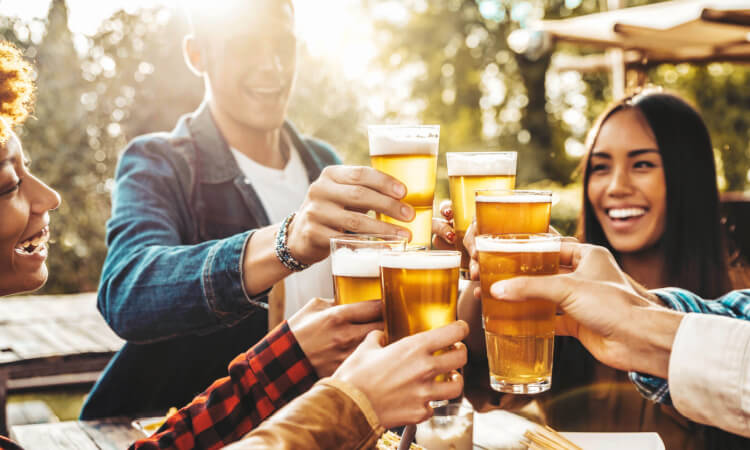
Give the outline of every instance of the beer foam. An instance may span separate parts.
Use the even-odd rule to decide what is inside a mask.
[[[451,253],[428,253],[421,251],[406,251],[408,252],[386,253],[381,256],[380,262],[380,266],[388,268],[407,269],[442,269],[459,268],[461,257],[460,253],[455,254]]]
[[[552,199],[552,195],[513,194],[509,195],[480,195],[476,196],[475,201],[478,202],[505,203],[551,203]]]
[[[397,155],[408,155],[412,154],[427,155],[437,155],[439,144],[439,136],[427,136],[423,137],[411,136],[394,136],[375,133],[370,133],[369,138],[370,156]]]
[[[364,248],[355,250],[348,248],[338,248],[332,256],[332,272],[334,276],[361,277],[380,277],[379,260],[382,250],[368,248]]]
[[[526,239],[509,239],[479,236],[475,240],[477,250],[481,252],[506,253],[517,253],[521,252],[528,253],[549,253],[560,252],[561,247],[561,243],[559,239],[546,238],[542,237]]]
[[[494,175],[505,176],[515,176],[516,172],[516,157],[515,153],[487,154],[475,153],[469,154],[451,153],[447,155],[447,170],[448,176],[490,176]]]

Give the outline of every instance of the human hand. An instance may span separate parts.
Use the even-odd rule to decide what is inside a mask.
[[[288,324],[300,346],[320,377],[330,376],[342,362],[346,359],[372,330],[383,330],[382,313],[382,308],[380,300],[367,301],[353,304],[334,306],[332,301],[316,298],[310,301],[299,311],[288,320]]]
[[[660,335],[672,326],[678,318],[674,312],[658,307],[655,295],[633,285],[631,279],[620,269],[611,253],[603,247],[569,242],[562,242],[560,260],[561,267],[568,267],[572,272],[552,276],[518,277],[494,283],[491,289],[491,295],[499,300],[520,301],[530,298],[547,300],[557,304],[564,314],[557,317],[556,334],[575,336],[601,362],[621,370],[639,370],[661,376],[666,376],[668,364],[668,353],[655,354],[652,342],[643,342],[647,338],[660,338],[659,344],[671,346],[669,334]],[[665,314],[655,314],[659,309]]]
[[[477,232],[477,226],[476,221],[473,221],[466,232],[463,243],[470,257],[469,269],[470,275],[470,280],[475,281],[479,281],[479,272],[478,253],[475,244],[475,239]]]
[[[440,205],[440,213],[442,217],[432,219],[432,244],[435,249],[442,250],[456,250],[456,234],[454,229],[452,205],[450,200],[444,200]]]
[[[383,427],[388,428],[421,422],[433,415],[428,401],[452,399],[460,395],[463,389],[463,377],[454,371],[464,366],[467,359],[466,347],[460,342],[469,332],[466,322],[458,321],[441,328],[428,331],[404,338],[383,348],[384,334],[378,331],[370,333],[365,340],[332,376],[356,387],[367,396]],[[435,381],[437,375],[452,373],[451,380]],[[439,354],[435,352],[451,348]]]
[[[415,215],[414,209],[409,205],[401,201],[406,194],[406,186],[393,177],[371,168],[359,166],[329,166],[324,169],[319,177],[310,187],[303,203],[289,226],[288,235],[288,247],[293,257],[303,263],[310,264],[324,259],[330,252],[329,238],[346,232],[389,235],[397,235],[410,239],[409,229],[367,217],[368,211],[372,210],[406,222],[413,220]]]

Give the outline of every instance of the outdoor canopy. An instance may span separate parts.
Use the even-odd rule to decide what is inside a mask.
[[[664,63],[731,61],[750,61],[750,0],[724,0],[711,2],[694,0],[664,2],[644,6],[620,9],[561,20],[546,20],[538,23],[537,27],[555,40],[603,48],[620,48],[625,50],[625,63],[651,64]],[[604,63],[603,59],[598,55],[598,63]],[[594,63],[596,59],[590,59],[589,63]]]

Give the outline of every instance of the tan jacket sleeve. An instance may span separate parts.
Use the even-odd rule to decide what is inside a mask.
[[[238,442],[227,448],[237,449],[372,449],[384,431],[367,397],[355,387],[337,380],[327,378],[317,382],[308,392],[291,402],[268,419]]]

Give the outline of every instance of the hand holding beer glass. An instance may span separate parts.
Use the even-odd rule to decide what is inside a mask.
[[[418,247],[429,248],[431,240],[433,202],[436,183],[437,159],[439,140],[439,126],[382,126],[368,126],[368,134],[372,167],[397,179],[406,185],[407,193],[402,201],[412,206],[416,212],[412,222],[406,223],[378,213],[376,219],[406,227],[412,232],[412,238],[408,247]]]
[[[330,239],[331,247],[332,271],[334,284],[335,302],[338,305],[370,300],[381,300],[380,266],[379,261],[381,253],[388,251],[404,251],[407,239],[396,236],[380,235],[360,235],[352,234],[335,237]]]
[[[517,156],[517,152],[448,152],[446,156],[451,201],[454,213],[454,223],[456,235],[456,249],[462,252],[461,272],[467,279],[470,258],[463,244],[464,237],[475,216],[475,190],[510,190],[515,187]]]
[[[405,337],[444,326],[456,321],[460,256],[460,252],[454,251],[413,251],[383,253],[380,260],[386,343],[391,344]],[[450,375],[445,374],[437,376],[436,381],[446,381]],[[446,399],[442,402],[431,402],[432,407],[448,403]]]
[[[560,248],[560,235],[544,234],[526,234],[482,235],[476,238],[476,248],[479,256],[480,278],[482,297],[482,316],[485,333],[491,388],[501,392],[520,394],[532,394],[544,392],[550,388],[551,384],[556,306],[552,302],[536,299],[528,299],[523,302],[509,302],[498,300],[490,295],[490,288],[495,282],[519,276],[536,276],[557,274],[559,270]]]

